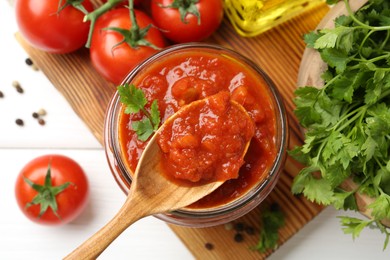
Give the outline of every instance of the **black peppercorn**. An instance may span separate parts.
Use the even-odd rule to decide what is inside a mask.
[[[18,118],[18,119],[15,120],[15,123],[20,126],[23,126],[24,124],[23,120]]]
[[[279,204],[275,203],[273,203],[272,205],[271,203],[270,210],[272,212],[280,211],[279,210]]]
[[[249,235],[254,235],[255,233],[255,229],[253,227],[249,226],[248,225],[245,229],[245,232]]]
[[[30,66],[33,65],[33,61],[29,58],[26,58],[25,63]]]
[[[234,229],[238,232],[242,232],[243,231],[245,227],[244,223],[240,222],[239,222],[234,225]]]
[[[4,96],[3,92],[1,90],[0,92],[0,98],[3,98]]]
[[[240,233],[236,233],[234,237],[234,241],[239,243],[243,241],[244,239],[243,235]]]
[[[40,125],[45,125],[45,121],[41,118],[40,119],[39,117],[38,122]]]
[[[32,115],[32,117],[37,119],[38,117],[39,119],[39,114],[35,112],[33,112]]]
[[[205,248],[208,250],[212,250],[214,247],[215,246],[211,243],[207,242],[205,245]]]

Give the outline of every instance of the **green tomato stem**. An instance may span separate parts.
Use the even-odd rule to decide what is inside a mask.
[[[197,18],[198,25],[202,24],[201,23],[201,18],[200,13],[196,5],[199,1],[200,0],[174,0],[170,5],[164,6],[160,4],[160,7],[165,8],[171,8],[178,9],[179,12],[181,17],[181,21],[185,24],[189,23],[186,19],[187,14],[192,14],[196,16]]]
[[[84,20],[84,22],[90,21],[91,22],[87,41],[85,47],[89,48],[91,43],[92,36],[94,29],[95,24],[98,18],[102,15],[107,12],[114,7],[123,1],[124,0],[108,0],[108,1],[93,11],[85,15]]]
[[[62,218],[58,213],[58,207],[56,197],[59,194],[69,187],[68,186],[72,184],[71,182],[67,182],[61,185],[57,186],[52,186],[51,167],[51,162],[49,163],[47,171],[45,178],[44,185],[40,185],[35,183],[28,179],[29,178],[24,177],[24,181],[33,189],[38,193],[33,199],[32,201],[28,202],[25,206],[26,209],[34,205],[40,205],[40,211],[38,217],[39,218],[46,212],[48,208],[51,208],[54,214],[60,219]]]
[[[131,42],[135,42],[139,40],[141,36],[140,35],[140,29],[136,20],[135,13],[134,14],[134,9],[133,0],[129,0],[129,8],[130,18],[132,25],[130,30],[131,32],[130,37],[131,35]]]
[[[105,30],[110,30],[115,31],[119,33],[123,36],[123,40],[120,42],[114,45],[112,49],[113,49],[123,43],[126,43],[130,48],[136,49],[140,46],[145,46],[150,47],[156,50],[160,50],[160,48],[156,46],[147,40],[145,38],[150,29],[154,25],[150,24],[141,29],[137,22],[133,5],[133,0],[129,0],[129,5],[128,7],[129,11],[129,15],[131,23],[131,28],[127,29],[117,27],[113,27],[103,28]]]

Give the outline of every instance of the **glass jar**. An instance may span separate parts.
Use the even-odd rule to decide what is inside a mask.
[[[275,111],[275,138],[276,155],[266,175],[248,191],[240,197],[226,204],[216,207],[201,209],[195,209],[187,208],[164,214],[157,214],[155,217],[172,224],[191,227],[207,227],[229,222],[249,212],[263,201],[271,191],[277,182],[280,173],[284,165],[288,135],[288,129],[285,111],[282,101],[273,83],[263,71],[256,65],[248,59],[236,52],[220,46],[200,43],[190,43],[171,46],[159,52],[143,62],[129,73],[129,75],[124,79],[123,83],[131,83],[137,76],[145,71],[149,68],[167,58],[187,52],[196,51],[203,54],[209,52],[231,59],[250,69],[265,85]],[[110,103],[106,114],[104,140],[105,149],[110,168],[117,182],[122,190],[127,194],[131,186],[132,172],[129,168],[126,157],[127,153],[122,151],[119,138],[119,122],[122,105],[118,93],[115,93]]]
[[[258,35],[302,13],[325,2],[325,0],[224,0],[224,8],[227,16],[235,29],[240,35],[249,37]]]

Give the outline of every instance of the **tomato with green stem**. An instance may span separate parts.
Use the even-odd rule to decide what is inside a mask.
[[[92,35],[94,30],[95,24],[98,18],[105,13],[115,8],[121,7],[125,7],[129,0],[103,0],[103,4],[101,5],[93,11],[86,14],[84,18],[84,22],[90,21],[90,25],[87,42],[86,42],[85,46],[90,49]]]
[[[165,39],[159,30],[154,27],[152,19],[144,13],[133,8],[131,0],[129,8],[120,8],[111,10],[105,13],[98,18],[95,24],[90,49],[90,55],[93,66],[107,80],[116,84],[120,84],[130,70],[147,58],[157,52],[165,46]]]
[[[223,16],[223,0],[151,0],[151,11],[153,19],[166,37],[172,41],[178,43],[201,41],[213,34],[217,29],[221,23]]]
[[[25,165],[18,175],[15,186],[15,195],[19,207],[26,217],[36,223],[50,225],[56,225],[65,224],[75,219],[85,208],[87,204],[89,196],[89,186],[87,178],[81,166],[74,160],[66,156],[55,154],[50,154],[35,158]]]
[[[22,36],[34,47],[41,50],[52,53],[67,53],[72,52],[82,47],[86,43],[89,29],[89,22],[83,21],[85,15],[94,9],[90,0],[53,0],[49,1],[37,0],[17,0],[15,4],[15,10],[17,25]]]

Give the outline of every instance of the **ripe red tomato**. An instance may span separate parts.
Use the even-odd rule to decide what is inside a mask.
[[[68,223],[77,217],[83,210],[87,203],[89,195],[89,187],[87,178],[83,170],[76,161],[66,156],[53,154],[54,155],[44,155],[36,158],[26,164],[17,177],[15,188],[15,194],[17,202],[22,212],[31,220],[40,224],[57,225]]]
[[[151,9],[152,17],[156,24],[167,38],[177,43],[181,43],[199,41],[203,40],[210,36],[219,26],[223,17],[223,0],[186,0],[188,1],[180,0],[151,0]],[[175,3],[181,6],[192,5],[196,7],[200,15],[200,21],[198,21],[198,17],[192,13],[187,13],[184,18],[184,23],[182,20],[179,8],[166,7]]]
[[[16,19],[21,34],[31,45],[41,50],[52,53],[68,53],[76,50],[82,47],[86,42],[89,30],[89,22],[83,22],[84,14],[79,10],[72,6],[68,6],[58,12],[59,4],[59,0],[17,0],[15,4]],[[92,11],[93,7],[90,0],[84,0],[82,4],[87,11]],[[66,2],[62,1],[63,5]]]
[[[129,13],[129,9],[125,8],[118,8],[103,14],[96,22],[92,38],[90,49],[90,55],[93,65],[99,73],[109,81],[119,85],[131,69],[150,56],[159,50],[148,46],[131,47],[126,42],[122,42],[125,37],[116,31],[106,28],[115,27],[129,30],[132,25]],[[147,33],[145,39],[159,48],[165,47],[165,39],[158,29],[151,27]],[[137,23],[140,29],[144,28],[153,22],[151,18],[144,13],[138,10],[134,10]]]

